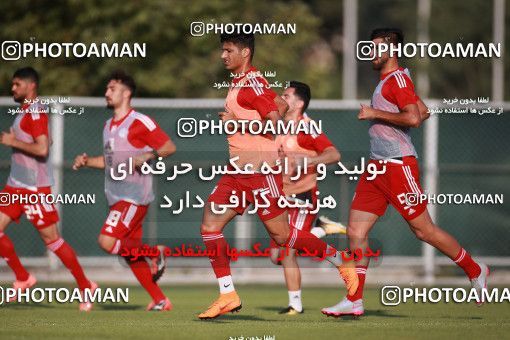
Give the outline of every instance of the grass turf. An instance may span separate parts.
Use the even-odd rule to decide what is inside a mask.
[[[508,303],[486,305],[478,309],[474,304],[443,304],[409,303],[394,307],[382,306],[378,289],[367,289],[365,296],[365,316],[358,318],[348,317],[338,318],[326,317],[320,313],[320,308],[337,303],[341,296],[337,289],[306,287],[303,291],[305,314],[294,316],[280,315],[276,313],[287,304],[287,292],[283,286],[260,286],[238,286],[237,289],[243,302],[243,308],[239,313],[224,315],[215,320],[202,321],[197,319],[197,314],[207,307],[217,296],[216,286],[163,287],[165,292],[173,302],[174,308],[171,312],[157,313],[147,313],[144,309],[149,300],[148,296],[140,287],[129,287],[129,304],[96,304],[91,313],[79,313],[77,304],[61,304],[55,303],[4,305],[0,307],[0,339],[15,338],[71,338],[75,339],[108,338],[135,339],[150,338],[186,339],[262,339],[266,336],[273,336],[277,339],[330,339],[334,338],[351,339],[419,339],[442,338],[455,339],[486,338],[507,338],[510,331],[510,307]],[[103,288],[116,286],[103,284]],[[51,285],[55,287],[67,287],[64,285]]]

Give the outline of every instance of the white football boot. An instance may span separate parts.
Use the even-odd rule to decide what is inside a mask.
[[[479,263],[480,269],[481,267],[481,272],[479,276],[476,278],[471,279],[471,284],[472,288],[476,289],[477,293],[480,298],[480,300],[476,302],[477,306],[481,306],[485,301],[484,301],[482,293],[482,289],[487,289],[487,279],[489,275],[490,271],[488,267],[483,263]]]
[[[349,300],[345,297],[342,301],[335,305],[330,307],[324,308],[321,311],[324,315],[338,317],[344,315],[352,315],[359,316],[364,314],[363,301],[361,298],[353,302]]]

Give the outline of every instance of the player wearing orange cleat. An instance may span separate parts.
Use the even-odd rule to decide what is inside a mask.
[[[251,204],[255,202],[255,193],[262,193],[270,204],[267,208],[258,208],[257,213],[271,237],[279,246],[286,246],[300,250],[307,249],[318,254],[330,254],[325,259],[337,267],[348,288],[350,295],[357,289],[358,281],[353,262],[343,263],[341,253],[307,231],[289,228],[287,210],[278,206],[278,200],[283,193],[283,182],[282,175],[263,174],[260,170],[263,162],[274,168],[279,157],[277,146],[272,135],[263,135],[238,132],[228,137],[230,158],[239,157],[237,163],[241,168],[251,164],[254,174],[225,174],[220,178],[208,199],[204,212],[201,228],[201,233],[207,250],[211,253],[210,260],[220,288],[220,297],[203,313],[198,316],[202,319],[209,319],[241,308],[241,302],[236,293],[230,270],[229,259],[227,255],[227,244],[221,231],[236,215],[245,213],[247,206],[230,207],[220,214],[215,214],[212,209],[213,205],[229,204],[232,195],[237,195],[240,202],[243,195]],[[251,63],[253,57],[255,42],[253,34],[221,34],[222,53],[221,57],[226,68],[235,75],[226,99],[225,111],[218,114],[223,121],[248,120],[259,120],[276,126],[289,106],[269,88],[267,82]]]

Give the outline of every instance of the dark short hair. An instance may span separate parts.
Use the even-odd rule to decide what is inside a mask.
[[[34,68],[30,67],[25,67],[19,69],[15,71],[12,78],[19,78],[25,80],[29,80],[33,82],[38,86],[39,84],[39,76],[37,72]]]
[[[386,42],[394,44],[403,44],[404,40],[404,35],[402,31],[398,28],[377,28],[372,31],[370,38],[372,40],[376,38],[383,38]]]
[[[304,102],[303,111],[304,112],[308,107],[311,97],[311,92],[310,88],[307,84],[297,81],[290,81],[289,86],[289,88],[293,88],[296,96],[297,96]]]
[[[126,86],[128,87],[131,92],[131,97],[134,97],[136,90],[136,84],[133,78],[125,72],[122,70],[117,70],[113,72],[112,72],[107,81],[115,80],[120,82]]]
[[[254,34],[221,34],[220,37],[220,41],[222,44],[226,42],[230,42],[237,46],[241,48],[249,48],[251,53],[250,56],[250,61],[252,60],[255,52],[255,38]]]

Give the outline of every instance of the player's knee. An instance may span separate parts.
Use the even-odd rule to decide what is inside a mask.
[[[272,248],[270,254],[270,260],[273,264],[277,265],[281,265],[280,254],[280,248]]]
[[[59,238],[59,237],[58,233],[57,235],[41,235],[40,234],[41,238],[45,244],[49,244],[55,241]]]
[[[104,251],[109,253],[112,248],[114,244],[115,240],[110,237],[105,237],[104,235],[100,235],[98,238],[98,243],[99,245]]]
[[[347,235],[350,240],[357,240],[361,241],[366,239],[368,235],[366,231],[361,228],[358,227],[354,224],[347,226]]]
[[[298,266],[296,255],[296,250],[294,249],[286,249],[281,251],[283,252],[283,253],[281,257],[281,264],[286,268],[297,268]]]
[[[217,226],[212,225],[207,223],[203,223],[201,226],[201,233],[205,233],[220,232],[222,231],[222,229],[217,227]]]
[[[428,242],[433,238],[434,232],[434,228],[432,227],[428,227],[426,228],[414,229],[413,231],[416,237],[420,240],[424,242]]]
[[[277,245],[281,247],[285,246],[287,240],[289,235],[288,232],[282,232],[275,234],[271,234],[272,239],[274,240]]]
[[[12,221],[10,217],[5,214],[1,212],[0,213],[0,232],[4,232],[7,228],[11,221]]]
[[[39,231],[39,234],[41,238],[45,244],[49,244],[59,239],[60,235],[56,226],[57,225],[52,225]]]

